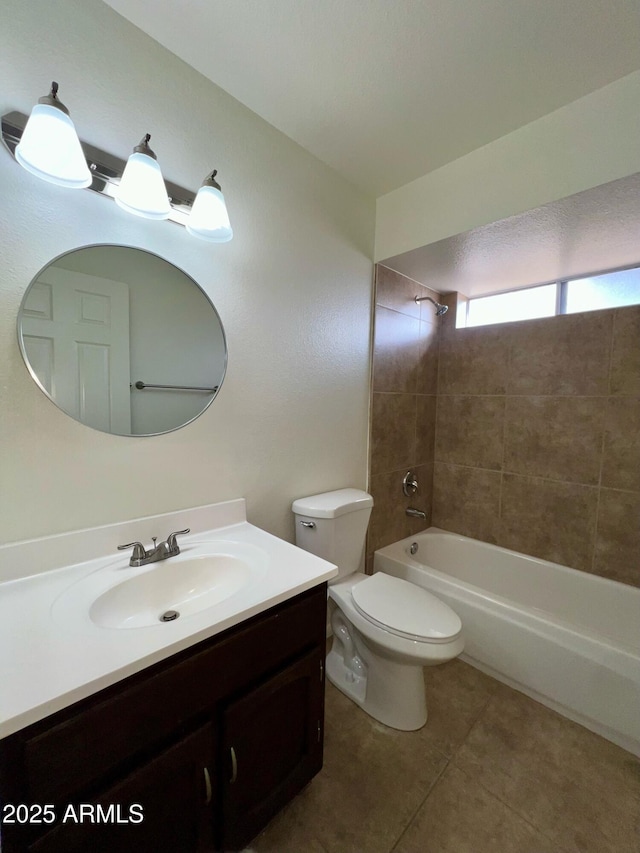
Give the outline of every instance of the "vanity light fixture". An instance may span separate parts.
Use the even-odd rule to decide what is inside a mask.
[[[40,98],[38,102],[33,108],[19,143],[15,149],[15,158],[26,170],[40,178],[60,186],[72,188],[85,188],[91,185],[92,179],[79,139],[67,108],[57,97],[58,83],[52,81],[50,93]]]
[[[171,211],[170,203],[161,170],[155,154],[149,146],[150,134],[146,134],[134,149],[127,162],[120,183],[115,192],[115,201],[122,209],[139,216],[151,219],[167,219]]]
[[[79,139],[66,107],[57,99],[58,84],[53,82],[50,94],[40,99],[29,117],[17,111],[7,113],[1,118],[2,139],[8,150],[25,169],[40,178],[62,186],[88,189],[115,200],[121,208],[138,216],[153,219],[166,219],[186,227],[190,234],[211,242],[228,242],[233,235],[221,187],[215,179],[216,170],[209,174],[196,194],[163,178],[156,156],[149,146],[150,134],[146,135],[136,147],[127,162]]]
[[[232,239],[233,234],[224,198],[219,184],[215,179],[218,170],[213,170],[211,174],[204,180],[197,194],[186,228],[189,233],[202,239],[218,243],[227,242]]]

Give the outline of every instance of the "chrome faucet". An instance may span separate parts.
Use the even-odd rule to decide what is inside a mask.
[[[426,513],[420,510],[410,507],[406,509],[406,515],[411,517],[418,518],[423,519],[421,520],[426,520]]]
[[[178,555],[180,552],[176,537],[179,535],[189,534],[190,528],[186,529],[169,534],[166,541],[156,545],[157,537],[152,537],[154,547],[147,551],[140,541],[134,542],[119,546],[117,550],[124,550],[133,546],[133,552],[128,565],[134,567],[138,567],[169,558]]]

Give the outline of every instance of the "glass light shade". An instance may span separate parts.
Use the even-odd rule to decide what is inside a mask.
[[[73,123],[70,117],[57,107],[46,104],[36,104],[33,108],[20,140],[15,150],[15,158],[27,171],[44,180],[60,186],[72,188],[85,188],[91,184],[92,178]]]
[[[128,159],[121,181],[116,191],[115,196],[116,203],[125,210],[136,215],[146,218],[159,220],[168,218],[171,211],[170,204],[160,167],[156,160],[146,154],[135,152]]]
[[[232,239],[233,235],[222,191],[214,187],[205,185],[200,188],[195,199],[186,227],[187,231],[193,235],[211,242],[226,242]]]

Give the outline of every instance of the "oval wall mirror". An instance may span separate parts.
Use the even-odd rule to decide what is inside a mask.
[[[21,352],[31,375],[45,394],[64,412],[85,425],[101,431],[124,436],[150,436],[173,431],[197,418],[211,403],[220,389],[226,370],[227,352],[224,330],[217,311],[203,290],[190,276],[167,261],[141,249],[112,245],[95,245],[72,250],[55,259],[38,273],[25,293],[18,316],[18,336]]]

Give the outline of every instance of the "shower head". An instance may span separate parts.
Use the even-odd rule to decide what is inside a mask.
[[[445,314],[448,310],[448,306],[437,302],[428,296],[421,296],[423,297],[415,296],[415,302],[418,303],[425,300],[432,302],[436,309],[436,316],[441,316]]]

